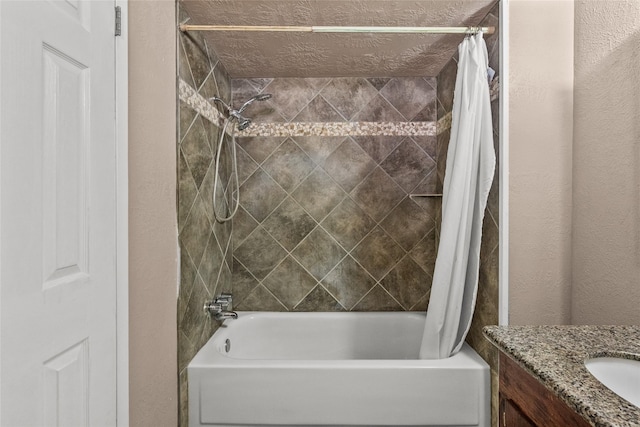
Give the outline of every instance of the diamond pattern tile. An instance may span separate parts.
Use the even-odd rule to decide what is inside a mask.
[[[212,75],[214,76],[217,90],[217,96],[222,98],[228,103],[232,99],[231,84],[229,76],[222,62],[218,61],[215,65],[212,71]]]
[[[394,78],[384,86],[380,93],[387,100],[403,115],[406,120],[411,120],[429,104],[435,105],[436,99],[436,93],[435,89],[421,77],[415,77],[411,78]]]
[[[329,294],[321,285],[317,285],[295,308],[295,311],[332,311],[330,312],[339,311],[345,311],[344,307]]]
[[[274,80],[271,78],[253,78],[249,79],[245,80],[247,81],[260,92],[261,92]]]
[[[187,219],[181,233],[180,232],[179,238],[182,249],[188,252],[195,265],[199,265],[203,254],[207,245],[211,228],[205,209],[204,204],[199,196],[197,196]]]
[[[181,149],[179,150],[178,167],[178,226],[181,231],[183,227],[197,194],[197,188],[191,172],[188,167]]]
[[[287,309],[267,288],[262,285],[258,285],[242,302],[237,305],[236,309],[244,311],[271,311],[280,312],[287,311]]]
[[[316,82],[309,81],[312,79],[290,78],[275,79],[263,90],[274,95],[270,102],[281,116],[287,121],[291,120],[320,92]]]
[[[201,96],[208,100],[209,99],[214,96],[218,96],[218,88],[216,84],[216,79],[213,72],[210,72],[207,76],[204,82],[201,86],[198,92]],[[228,97],[226,98],[222,98],[227,100],[231,98]]]
[[[323,167],[328,174],[348,193],[369,174],[377,165],[362,148],[350,138],[347,138],[327,159]]]
[[[258,227],[235,251],[235,256],[253,276],[260,280],[264,279],[285,257],[287,253],[262,227]]]
[[[420,267],[431,276],[433,276],[437,250],[436,240],[435,235],[436,233],[434,228],[432,228],[423,239],[418,242],[409,253],[409,254],[416,263]],[[433,224],[435,227],[435,220]]]
[[[350,194],[355,202],[376,221],[382,220],[402,199],[405,193],[382,169],[378,167],[361,183],[357,186],[354,189]]]
[[[211,233],[204,253],[199,266],[198,267],[198,271],[202,280],[210,294],[214,294],[220,271],[220,267],[224,262],[224,255],[220,248],[215,235]]]
[[[273,123],[286,122],[287,120],[282,116],[274,105],[271,100],[261,101],[251,103],[242,114],[249,118],[254,122],[259,123]],[[248,98],[239,98],[234,100],[234,107],[237,108],[241,107]]]
[[[212,154],[215,156],[222,132],[222,129],[218,126],[205,119],[203,121],[211,149]],[[224,143],[229,145],[230,140],[228,135],[224,137],[227,138]],[[226,147],[224,148],[230,149],[230,147]]]
[[[368,78],[369,83],[375,87],[378,91],[382,89],[391,79],[392,78]]]
[[[197,117],[183,140],[181,146],[183,154],[195,181],[197,188],[199,188],[213,159],[213,155],[201,117]]]
[[[193,284],[197,274],[197,268],[186,251],[181,251],[180,256],[180,283],[177,314],[178,325],[180,325],[186,311],[188,300],[193,289]]]
[[[347,197],[340,203],[322,223],[323,228],[331,234],[345,249],[350,250],[367,235],[376,224],[374,220],[361,209],[352,199]]]
[[[407,192],[413,190],[435,167],[435,162],[409,138],[406,138],[380,165],[391,178]]]
[[[214,183],[215,167],[212,161],[212,163],[207,171],[203,181],[200,187],[200,191],[199,192],[202,198],[207,216],[212,225],[215,223],[215,219],[213,209],[213,202],[212,191]],[[222,194],[221,192],[222,186],[221,184],[223,177],[219,181],[218,190],[216,196],[216,200],[220,201],[222,198],[218,196]],[[224,211],[223,209],[219,209],[218,212]],[[216,207],[221,206],[217,204]]]
[[[317,224],[313,218],[305,212],[305,211],[292,197],[288,197],[263,223],[264,228],[284,247],[290,251],[294,249],[302,239],[303,239],[315,228]]]
[[[178,44],[179,52],[178,51],[179,57],[178,63],[179,65],[178,70],[178,74],[180,78],[184,80],[188,84],[193,87],[195,84],[192,76],[191,71],[187,57],[185,51],[182,40],[180,40]]]
[[[356,142],[368,153],[370,157],[378,163],[382,162],[402,141],[405,138],[401,136],[355,136],[351,138]]]
[[[411,250],[415,245],[419,241],[431,230],[433,223],[433,219],[422,209],[407,196],[379,225],[406,251]]]
[[[240,246],[244,239],[250,235],[251,233],[259,224],[248,212],[241,206],[240,206],[233,220],[233,234],[232,232],[233,247],[234,249]]]
[[[322,166],[328,157],[345,139],[345,137],[306,136],[295,136],[293,139],[317,165]]]
[[[257,221],[261,222],[279,205],[286,196],[286,192],[265,172],[259,168],[251,177],[246,180],[240,188],[240,193],[243,206]]]
[[[188,37],[181,37],[182,43],[185,53],[195,84],[195,89],[199,89],[212,69],[205,42],[201,34],[196,33],[192,34],[190,32]]]
[[[352,118],[352,121],[373,122],[398,122],[405,121],[404,117],[383,97],[379,93]]]
[[[436,136],[429,135],[427,136],[414,136],[410,138],[415,143],[433,159],[436,159],[437,153],[437,140]]]
[[[352,311],[400,311],[404,309],[388,292],[379,285],[377,285],[368,293],[353,307]]]
[[[205,286],[201,279],[197,276],[190,296],[186,306],[186,310],[179,328],[180,331],[184,333],[187,339],[192,343],[199,342],[202,329],[209,320],[206,314],[202,308],[204,301],[210,298]]]
[[[180,101],[179,112],[179,142],[181,142],[191,126],[198,114],[184,103],[185,102]]]
[[[258,164],[260,164],[276,150],[279,145],[283,143],[286,138],[278,137],[244,137],[236,136],[236,143]]]
[[[244,183],[258,168],[258,165],[241,147],[237,146],[236,149],[237,156],[238,176],[238,180],[240,184]]]
[[[320,96],[318,96],[309,102],[305,108],[296,115],[292,121],[299,122],[341,122],[345,121],[344,117],[337,112],[329,103]]]
[[[332,237],[327,233],[322,228],[318,227],[305,238],[291,254],[319,281],[329,272],[335,267],[335,265],[347,254]]]
[[[259,281],[236,259],[234,257],[232,272],[233,294],[234,304],[236,307],[259,285]]]
[[[266,159],[262,166],[265,171],[286,191],[290,192],[302,182],[315,168],[315,164],[293,140],[287,139]]]
[[[436,168],[434,167],[426,176],[422,181],[420,181],[416,187],[414,187],[411,193],[420,194],[441,194],[438,190],[438,180]],[[416,203],[423,207],[426,211],[433,212],[433,207],[419,203],[422,202],[429,202],[429,198],[425,197],[420,198],[415,198]]]
[[[377,90],[366,79],[360,78],[334,78],[329,85],[325,86],[320,95],[336,108],[336,109],[345,119],[349,120],[366,105],[377,95]]]
[[[337,183],[322,169],[318,168],[308,176],[296,189],[292,194],[293,197],[316,221],[320,221],[339,204],[346,195]]]
[[[289,309],[293,309],[308,293],[317,283],[316,279],[312,276],[292,257],[288,256],[266,277],[263,283],[276,297],[282,303]]]
[[[395,243],[391,237],[378,226],[350,253],[376,280],[382,279],[401,258],[405,253],[399,245]]]
[[[405,256],[384,278],[380,283],[389,293],[397,301],[402,305],[404,309],[410,309],[420,298],[424,297],[429,290],[431,285],[431,276],[424,272],[410,257]]]
[[[232,79],[231,82],[232,93],[234,102],[239,106],[242,101],[250,98],[256,95],[262,91],[259,89],[248,79]]]
[[[351,257],[347,256],[344,260],[337,265],[323,280],[322,284],[330,293],[336,297],[343,307],[350,309],[376,284],[376,280],[368,274],[366,270]]]

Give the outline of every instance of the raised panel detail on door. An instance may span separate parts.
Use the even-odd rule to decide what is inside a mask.
[[[45,426],[60,427],[71,426],[82,427],[88,425],[88,401],[87,397],[88,385],[88,342],[86,339],[53,357],[44,363],[44,392]]]
[[[89,96],[89,69],[78,61],[52,47],[45,44],[43,50],[43,205],[43,256],[44,290],[63,284],[85,282],[88,275],[88,243],[87,220],[88,202],[87,161],[89,142],[89,130],[87,104]]]

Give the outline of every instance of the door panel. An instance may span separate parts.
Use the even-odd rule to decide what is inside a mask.
[[[0,362],[2,366],[0,421],[2,426],[116,426],[116,178],[114,10],[114,1],[73,0],[59,1],[4,1],[0,2],[0,228]]]

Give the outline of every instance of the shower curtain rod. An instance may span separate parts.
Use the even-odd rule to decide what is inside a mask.
[[[472,26],[466,27],[383,27],[351,26],[253,26],[219,25],[202,25],[180,24],[179,28],[181,32],[192,31],[234,31],[257,32],[295,32],[318,33],[401,33],[414,34],[418,33],[431,34],[475,34],[480,32],[492,35],[495,31],[495,27],[476,27]]]

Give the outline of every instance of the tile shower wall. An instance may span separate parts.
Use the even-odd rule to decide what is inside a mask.
[[[254,103],[245,113],[256,122],[289,123],[292,129],[319,122],[390,122],[386,135],[326,136],[314,134],[313,127],[289,137],[237,137],[240,180],[240,211],[234,220],[233,243],[233,291],[239,309],[288,311],[399,310],[424,310],[427,306],[435,256],[435,230],[436,204],[433,198],[411,196],[436,191],[436,134],[401,136],[393,124],[403,122],[436,122],[436,78],[337,78],[329,79],[297,78],[236,80],[231,81],[235,105],[258,93],[272,93],[274,98],[266,102]]]
[[[499,236],[499,161],[497,161],[493,183],[489,195],[483,225],[482,242],[480,256],[480,268],[478,292],[476,306],[467,341],[492,367],[492,412],[493,416],[492,425],[497,425],[498,383],[497,369],[498,367],[497,352],[482,335],[482,328],[487,325],[495,325],[499,323],[498,312],[499,293],[498,270],[499,252],[498,248]],[[438,102],[437,113],[438,120],[437,153],[438,188],[442,188],[450,130],[451,113],[453,105],[453,94],[457,70],[457,53],[441,71],[437,78],[437,98]],[[497,160],[499,160],[499,100],[498,83],[500,78],[499,49],[499,4],[496,5],[479,26],[496,26],[496,34],[485,36],[489,58],[489,66],[497,72],[490,86],[495,151]],[[439,223],[440,217],[435,220]]]
[[[179,166],[179,198],[178,207],[181,254],[181,283],[178,303],[181,425],[187,425],[186,365],[218,326],[202,314],[202,302],[221,291],[230,291],[232,274],[236,308],[244,310],[426,310],[437,245],[440,198],[409,195],[441,193],[457,64],[455,57],[436,78],[247,79],[230,81],[215,55],[197,35],[179,36],[179,68],[181,80],[205,99],[217,94],[237,105],[257,93],[274,93],[269,102],[256,102],[244,113],[255,121],[250,130],[289,129],[289,136],[273,136],[284,132],[254,137],[238,134],[238,167],[241,186],[241,208],[233,223],[233,232],[213,219],[210,198],[213,182],[213,159],[221,128],[180,101]],[[496,175],[485,216],[478,302],[468,341],[495,368],[495,355],[482,337],[481,327],[497,323],[498,285],[498,183]],[[486,37],[492,67],[498,72],[498,35]],[[498,148],[498,94],[492,99],[496,152]],[[497,6],[481,25],[498,25]],[[407,124],[424,125],[417,134],[407,131]],[[223,168],[222,181],[228,185],[229,170]],[[359,126],[357,132],[343,132],[356,122]]]
[[[213,321],[203,313],[204,302],[223,291],[231,291],[231,223],[219,224],[213,216],[212,194],[215,166],[215,154],[221,130],[218,126],[200,115],[183,101],[179,101],[178,165],[178,220],[180,252],[180,285],[178,299],[178,349],[180,396],[179,414],[181,426],[188,426],[188,405],[186,367],[195,354],[209,338],[218,326],[218,322]],[[229,102],[231,98],[230,80],[224,68],[198,33],[181,34],[178,40],[178,72],[180,79],[205,98],[218,95]],[[223,153],[219,194],[224,192],[229,181],[228,153]],[[180,23],[187,17],[180,11]]]

